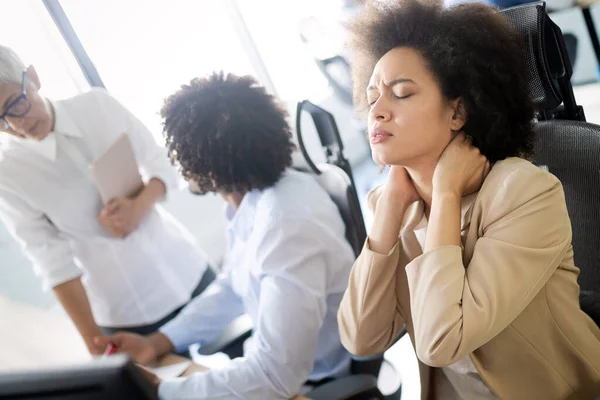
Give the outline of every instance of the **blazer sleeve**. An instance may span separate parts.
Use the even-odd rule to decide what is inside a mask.
[[[393,344],[404,325],[405,321],[397,301],[396,288],[396,276],[403,269],[407,262],[402,255],[399,241],[388,254],[380,254],[370,250],[368,237],[361,252],[354,264],[351,273],[348,287],[343,297],[338,314],[338,321],[342,343],[347,350],[354,355],[363,356],[372,355],[383,352]],[[374,212],[381,190],[380,186],[369,193],[368,198],[369,208]]]
[[[482,213],[483,234],[475,244],[472,257],[468,265],[463,265],[462,249],[457,246],[445,246],[432,250],[413,260],[406,268],[409,286],[417,356],[423,363],[436,367],[451,365],[483,345],[505,329],[528,305],[544,286],[560,264],[571,244],[571,228],[562,187],[557,178],[537,168],[513,171],[503,181],[495,196],[491,196]]]

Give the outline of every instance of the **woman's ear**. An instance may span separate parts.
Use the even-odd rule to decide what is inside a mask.
[[[452,131],[460,131],[464,126],[466,122],[467,118],[466,111],[464,105],[464,103],[461,98],[452,101],[451,105],[453,110],[452,118],[450,122],[450,126]]]

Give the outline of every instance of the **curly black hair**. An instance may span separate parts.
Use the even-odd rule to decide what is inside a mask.
[[[440,85],[443,96],[449,100],[461,99],[467,119],[463,131],[473,138],[473,143],[491,163],[513,156],[531,158],[533,151],[534,135],[532,126],[535,111],[528,91],[529,83],[525,62],[523,41],[519,35],[501,13],[494,8],[482,4],[472,3],[462,4],[446,9],[441,4],[420,2],[416,0],[406,0],[391,4],[369,4],[363,11],[348,27],[351,33],[352,63],[355,87],[354,96],[359,110],[366,108],[366,88],[375,65],[388,51],[398,47],[412,48],[421,54]]]
[[[213,192],[242,193],[272,186],[279,180],[286,168],[292,166],[292,153],[294,149],[291,130],[286,119],[289,113],[250,76],[239,76],[218,72],[204,78],[196,78],[166,99],[160,115],[164,118],[163,129],[171,162],[179,164],[182,175],[195,186],[196,192],[201,193]]]

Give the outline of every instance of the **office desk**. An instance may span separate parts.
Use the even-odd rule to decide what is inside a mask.
[[[92,359],[72,322],[64,315],[18,303],[0,295],[0,317],[2,321],[0,325],[0,373],[10,371],[41,368],[60,365],[68,365],[84,363]]]
[[[186,361],[187,359],[183,357],[177,355],[169,354],[159,361],[159,366],[164,366],[178,363],[179,362]],[[193,364],[184,372],[183,376],[187,376],[196,372],[204,372],[209,369],[201,365]],[[299,395],[290,400],[310,400],[306,398]]]
[[[88,362],[92,359],[72,322],[64,315],[18,303],[0,295],[0,314],[2,321],[0,325],[0,373],[4,372],[78,364]],[[182,361],[182,356],[168,355],[161,360],[161,365],[168,365]],[[184,375],[208,370],[207,368],[193,363]],[[293,400],[308,400],[297,395]]]

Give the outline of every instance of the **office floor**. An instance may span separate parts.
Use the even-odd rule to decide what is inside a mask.
[[[52,296],[39,290],[39,281],[34,276],[28,261],[23,257],[17,245],[10,238],[0,224],[0,295],[38,308],[43,313],[53,314],[60,313]],[[224,225],[218,221],[190,221],[190,207],[207,207],[216,211],[216,219],[220,214],[222,204],[218,199],[209,197],[202,200],[200,205],[198,198],[193,198],[186,194],[172,200],[168,208],[190,228],[200,241],[209,243],[208,249],[220,249],[223,244],[218,238],[206,238],[207,232],[203,227],[219,224]],[[403,400],[419,399],[419,385],[416,359],[409,340],[406,335],[393,348],[389,350],[386,356],[399,370],[403,378]],[[578,86],[575,90],[578,103],[584,106],[588,122],[600,124],[600,84]],[[354,167],[355,178],[359,192],[363,202],[367,192],[378,183],[385,181],[385,173],[381,174],[378,167],[370,161],[366,161]],[[384,387],[394,374],[384,370],[381,383]],[[49,338],[61,335],[63,328],[58,328],[55,332],[45,332],[45,337]],[[365,210],[366,224],[370,227],[370,214]],[[2,324],[3,330],[11,329],[11,324]]]

